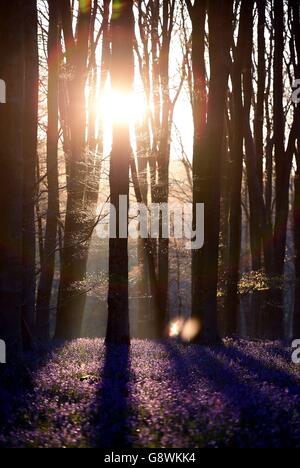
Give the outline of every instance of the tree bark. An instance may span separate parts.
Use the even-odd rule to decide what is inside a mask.
[[[262,192],[263,190],[263,169],[264,147],[264,137],[263,133],[264,123],[264,103],[266,79],[266,66],[265,62],[266,46],[265,32],[266,22],[266,0],[256,0],[258,12],[258,23],[257,44],[258,50],[257,81],[257,95],[255,112],[254,129],[255,142],[257,158],[256,160],[257,170],[257,175]]]
[[[85,104],[85,87],[87,76],[87,65],[91,10],[91,4],[87,2],[87,8],[83,8],[80,3],[79,8],[76,41],[73,36],[72,27],[72,18],[69,2],[65,0],[60,4],[62,19],[62,24],[66,47],[67,64],[70,68],[71,79],[68,84],[69,100],[69,118],[71,133],[71,158],[69,170],[68,195],[65,224],[64,241],[62,256],[56,331],[56,337],[62,339],[67,338],[71,339],[80,336],[86,296],[86,287],[85,280],[87,255],[90,235],[91,235],[89,217],[84,205],[84,197],[86,185],[87,166],[86,143],[85,135],[87,119]]]
[[[193,305],[192,316],[198,320],[202,330],[194,340],[206,343],[211,343],[219,341],[217,296],[220,218],[221,170],[226,101],[230,61],[230,50],[232,34],[233,2],[229,0],[216,3],[212,0],[208,2],[209,44],[210,70],[211,70],[208,105],[207,122],[199,153],[199,172],[201,179],[194,179],[194,191],[197,195],[194,199],[194,203],[205,203],[205,242],[202,250],[201,267],[198,292],[194,284]],[[200,300],[194,297],[200,293]]]
[[[295,193],[294,198],[294,235],[295,257],[294,261],[295,267],[295,275],[296,279],[295,284],[295,304],[294,309],[293,332],[293,337],[297,340],[300,336],[300,123],[298,119],[297,134],[297,148],[295,153],[296,159],[296,170],[294,184]],[[291,5],[293,20],[292,27],[295,49],[294,57],[295,59],[294,68],[295,78],[300,79],[300,39],[299,35],[300,23],[300,4],[299,0],[292,0]],[[297,106],[299,110],[299,104]]]
[[[6,84],[6,104],[0,104],[0,243],[0,338],[6,341],[9,360],[22,349],[21,326],[21,319],[23,299],[23,194],[23,138],[24,80],[24,54],[23,19],[22,2],[18,0],[13,0],[4,5],[0,17],[0,77]]]
[[[22,311],[23,323],[23,340],[24,348],[28,348],[31,346],[28,328],[33,335],[35,321],[35,293],[36,279],[35,272],[36,248],[35,215],[36,175],[37,147],[38,111],[39,64],[38,47],[38,35],[37,26],[38,22],[37,13],[37,4],[36,0],[29,0],[24,3],[24,31],[25,65],[25,94],[24,117],[24,166],[23,197],[24,201],[23,208],[23,307]]]
[[[247,40],[246,33],[248,27],[252,26],[252,17],[253,3],[248,0],[242,0],[240,19],[240,27],[237,47],[235,52],[232,73],[233,98],[232,115],[232,140],[230,174],[230,187],[229,238],[229,250],[228,273],[225,310],[226,308],[227,324],[226,331],[228,335],[235,335],[237,332],[237,322],[239,306],[238,287],[240,267],[241,241],[242,204],[241,196],[243,169],[243,154],[244,128],[242,116],[244,111],[243,107],[242,84],[242,75],[245,64],[245,52]]]
[[[174,18],[173,16],[174,10],[174,0],[163,1],[162,40],[159,61],[159,72],[162,96],[162,113],[157,164],[158,173],[157,202],[161,205],[168,204],[169,196],[169,177],[171,126],[171,107],[170,92],[169,69],[170,44]],[[159,298],[161,305],[161,311],[157,317],[156,323],[157,325],[157,335],[160,339],[165,336],[167,331],[168,314],[169,272],[169,238],[163,238],[162,232],[163,228],[163,220],[160,214],[160,228],[158,244],[158,272]]]
[[[193,153],[193,193],[194,221],[196,212],[196,204],[201,202],[201,191],[203,172],[203,160],[204,156],[202,142],[206,124],[207,103],[206,88],[205,40],[206,1],[198,1],[194,5],[190,13],[192,24],[192,53],[193,91],[193,110],[194,130]],[[201,308],[202,299],[201,294],[202,287],[201,283],[203,251],[197,249],[192,252],[192,304],[193,314],[197,315],[197,311]],[[195,221],[192,229],[196,228]]]
[[[297,167],[295,175],[294,186],[295,193],[294,198],[294,234],[295,256],[294,265],[295,263],[295,304],[294,308],[293,331],[293,337],[297,340],[300,336],[300,151],[299,153],[300,145],[300,137],[298,140],[298,145],[297,162],[296,160]]]
[[[110,238],[109,247],[109,281],[108,304],[108,321],[106,339],[106,344],[130,344],[129,317],[128,278],[128,223],[129,169],[131,153],[129,120],[122,122],[113,122],[113,142],[110,166],[110,181],[111,203],[116,209],[116,238]],[[120,1],[114,0],[111,27],[112,39],[111,77],[113,90],[122,93],[129,93],[132,89],[134,77],[134,60],[133,51],[134,27],[133,0],[124,0],[120,6]],[[126,223],[126,232],[122,233],[119,218],[120,213]],[[126,197],[125,202],[121,207],[120,196]]]
[[[276,174],[276,213],[274,237],[275,267],[275,275],[282,276],[284,272],[284,266],[286,246],[286,237],[289,203],[289,181],[290,175],[287,167],[285,155],[285,130],[283,100],[283,95],[284,91],[283,84],[283,68],[284,46],[284,4],[283,0],[274,0],[274,7],[275,48],[274,55],[274,140],[275,152]]]
[[[57,233],[59,214],[58,148],[58,102],[59,80],[59,48],[60,32],[58,8],[55,2],[49,1],[49,22],[48,45],[48,119],[47,142],[47,172],[48,194],[48,202],[45,237],[44,248],[44,257],[41,266],[41,271],[37,299],[37,333],[40,339],[44,340],[48,340],[50,336],[50,309],[57,245]]]

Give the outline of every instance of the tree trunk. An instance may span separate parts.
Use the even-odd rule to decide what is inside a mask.
[[[47,142],[47,172],[48,194],[48,202],[44,250],[44,257],[41,267],[41,272],[38,291],[37,302],[37,332],[40,339],[45,340],[49,339],[50,335],[50,309],[57,245],[57,231],[59,215],[59,193],[58,170],[58,101],[59,79],[59,48],[60,32],[58,10],[56,3],[49,1],[49,23],[48,46],[48,119]]]
[[[80,2],[77,27],[76,42],[73,36],[72,27],[72,17],[69,2],[64,0],[61,4],[62,23],[66,47],[67,64],[70,68],[71,77],[68,88],[70,102],[69,107],[68,119],[70,123],[71,135],[71,158],[69,171],[68,192],[64,238],[64,245],[62,255],[61,270],[56,331],[56,338],[71,339],[80,336],[86,296],[85,276],[86,272],[86,262],[90,236],[91,236],[89,215],[86,211],[84,204],[84,197],[86,185],[87,166],[86,143],[85,133],[87,120],[85,104],[85,87],[87,76],[87,65],[91,10],[91,4],[87,2],[87,8],[83,8]]]
[[[255,112],[254,129],[256,152],[257,157],[256,161],[257,171],[257,175],[261,191],[263,191],[263,169],[264,147],[264,137],[263,133],[264,125],[264,102],[266,78],[266,66],[265,62],[266,46],[265,34],[266,20],[266,0],[257,0],[258,18],[258,31],[257,36],[258,58],[257,96]]]
[[[231,187],[230,192],[229,235],[229,249],[228,272],[226,303],[227,327],[226,331],[228,335],[235,335],[237,332],[237,322],[239,307],[238,289],[240,265],[241,243],[241,225],[242,219],[241,194],[243,170],[243,120],[241,117],[243,113],[242,84],[242,74],[245,63],[246,33],[247,29],[252,23],[252,14],[253,4],[247,0],[242,0],[239,35],[237,47],[235,54],[232,75],[233,97],[232,139],[231,158],[230,183]]]
[[[0,17],[0,77],[6,84],[6,104],[0,104],[0,243],[0,338],[6,341],[9,360],[19,352],[22,346],[21,331],[21,319],[23,299],[23,237],[22,233],[23,227],[23,138],[24,78],[23,21],[22,2],[18,0],[12,0],[4,5]]]
[[[262,266],[262,235],[263,211],[262,204],[264,204],[262,186],[262,177],[259,176],[262,170],[261,155],[258,155],[252,132],[250,120],[251,108],[253,97],[253,77],[252,70],[253,66],[252,59],[253,37],[253,12],[254,2],[252,1],[248,4],[251,8],[249,22],[245,27],[245,49],[244,53],[245,57],[245,64],[243,72],[244,111],[244,129],[246,158],[247,176],[249,197],[250,213],[250,239],[252,267],[252,271],[259,271]],[[258,142],[261,146],[261,141]],[[259,106],[262,105],[260,101]]]
[[[158,172],[157,201],[160,205],[168,204],[169,196],[169,174],[170,152],[171,128],[171,110],[169,74],[169,59],[171,34],[172,26],[169,30],[169,21],[172,25],[173,19],[171,13],[171,2],[165,1],[163,5],[162,36],[162,43],[159,61],[159,69],[162,97],[162,113],[157,166]],[[168,313],[169,273],[169,238],[163,238],[162,232],[163,230],[163,221],[161,213],[159,223],[160,224],[158,246],[158,272],[159,298],[161,305],[161,311],[157,317],[157,335],[160,339],[165,336],[167,331]]]
[[[24,117],[24,166],[23,197],[24,201],[23,210],[23,308],[22,312],[23,322],[23,342],[25,348],[29,348],[31,344],[28,329],[33,333],[35,321],[35,257],[36,248],[35,225],[35,210],[36,176],[37,144],[38,112],[39,64],[37,26],[38,22],[37,13],[37,4],[36,0],[30,0],[25,2],[23,7],[25,16],[24,27],[25,61],[25,94]]]
[[[285,154],[285,126],[283,100],[283,95],[284,91],[283,84],[283,69],[284,47],[284,4],[283,0],[274,0],[274,7],[275,48],[274,57],[274,136],[275,152],[276,174],[276,215],[274,237],[275,267],[275,275],[282,276],[284,272],[284,266],[286,246],[287,225],[289,205],[289,175],[287,169]]]
[[[193,95],[193,110],[194,130],[193,153],[193,193],[194,221],[196,212],[195,209],[197,203],[201,203],[201,191],[203,172],[203,158],[204,158],[202,142],[206,124],[207,101],[206,90],[206,77],[205,52],[205,31],[206,9],[206,2],[202,1],[197,1],[194,6],[191,13],[192,27],[192,67],[194,84]],[[202,302],[201,291],[202,287],[201,283],[202,263],[203,251],[198,249],[193,251],[192,256],[192,306],[193,314],[197,316]],[[193,227],[194,231],[196,227],[195,221]]]
[[[210,344],[219,340],[217,309],[218,266],[219,250],[220,212],[221,177],[222,151],[225,122],[226,92],[227,94],[230,59],[230,49],[232,34],[233,2],[228,0],[217,3],[211,0],[208,4],[208,16],[210,40],[209,45],[210,67],[211,72],[207,118],[207,122],[202,141],[201,148],[199,152],[199,172],[201,179],[194,180],[194,191],[197,195],[194,199],[194,203],[205,203],[205,242],[202,252],[200,277],[198,291],[194,284],[193,297],[193,305],[192,316],[198,320],[202,330],[195,340]],[[194,299],[197,293],[201,295],[200,301]]]
[[[113,142],[110,167],[110,181],[111,203],[116,209],[116,238],[110,238],[109,247],[109,281],[108,304],[108,321],[106,339],[106,344],[130,344],[129,317],[128,278],[128,208],[129,186],[129,168],[131,152],[129,121],[113,123]],[[112,87],[116,92],[129,93],[132,89],[134,77],[134,61],[133,50],[134,28],[133,0],[124,0],[121,5],[119,1],[113,0],[113,11],[111,27],[112,35],[112,52],[111,73]],[[122,232],[119,218],[120,213],[126,224],[126,232]],[[126,197],[125,202],[121,206],[120,197]],[[114,219],[111,217],[111,224]]]
[[[300,145],[300,141],[298,138],[297,168],[295,175],[294,187],[295,191],[294,202],[294,234],[295,256],[294,265],[295,263],[295,275],[296,279],[295,288],[295,303],[294,310],[293,333],[293,337],[297,340],[300,336],[300,151],[299,153]]]
[[[298,108],[295,113],[294,120],[290,134],[287,148],[285,151],[285,119],[283,102],[284,90],[283,79],[284,37],[284,4],[283,0],[276,0],[274,4],[275,51],[274,62],[274,139],[276,171],[276,182],[275,186],[276,204],[274,236],[274,251],[275,255],[274,268],[274,273],[277,278],[283,279],[284,273],[289,208],[290,180],[296,135]],[[278,286],[273,289],[273,302],[275,305],[272,312],[272,318],[271,337],[276,339],[283,337],[284,327],[284,294],[283,287]]]
[[[294,205],[294,228],[295,262],[295,275],[296,279],[295,290],[295,303],[294,310],[293,333],[293,337],[298,340],[300,336],[300,125],[298,120],[297,135],[296,166],[295,180],[294,183],[295,192]],[[300,23],[300,4],[299,0],[293,0],[292,3],[293,25],[293,33],[295,41],[296,52],[294,55],[298,62],[294,64],[295,79],[300,79],[300,39],[299,35]]]

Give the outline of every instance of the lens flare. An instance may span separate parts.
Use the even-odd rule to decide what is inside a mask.
[[[179,319],[170,324],[169,329],[169,337],[174,338],[179,336],[182,330],[183,324],[184,324],[183,320]]]
[[[198,320],[194,319],[190,319],[186,321],[184,325],[181,333],[181,337],[184,341],[189,342],[191,341],[200,333],[201,329],[201,324]]]

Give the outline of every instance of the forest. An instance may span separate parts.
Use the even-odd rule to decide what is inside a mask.
[[[145,449],[248,448],[300,448],[300,0],[2,0],[0,18],[0,448],[66,448]]]

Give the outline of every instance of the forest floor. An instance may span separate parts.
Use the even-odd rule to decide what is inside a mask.
[[[158,343],[147,341],[133,341],[130,351],[125,347],[105,349],[103,340],[82,339],[55,347],[44,356],[28,355],[23,363],[13,369],[7,366],[0,391],[0,447],[148,447],[152,448],[245,447],[300,447],[300,368],[291,364],[291,350],[278,343],[264,343],[241,341],[224,341],[224,346],[212,347],[202,347],[194,345],[183,345],[170,341]]]

